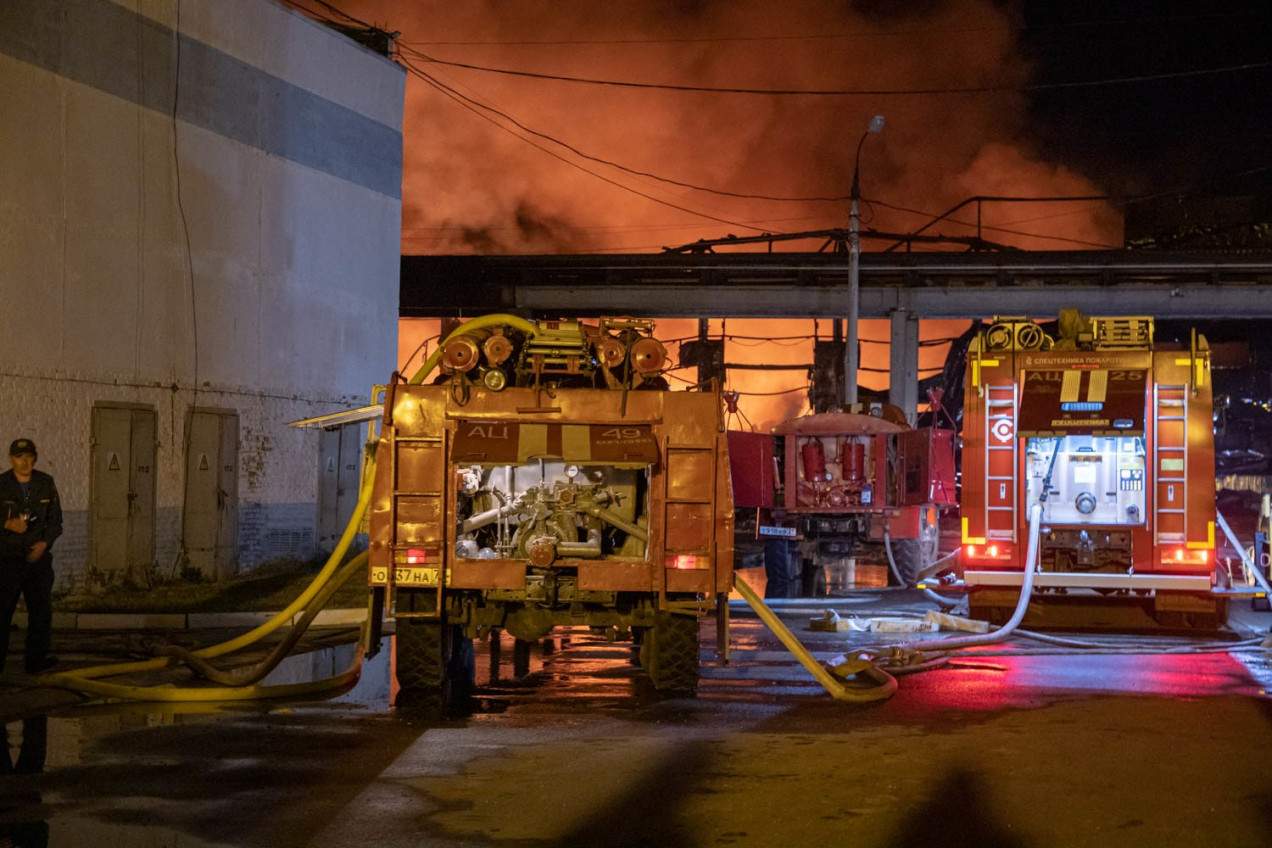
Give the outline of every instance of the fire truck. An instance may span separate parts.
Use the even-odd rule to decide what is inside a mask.
[[[729,440],[739,532],[755,539],[786,539],[799,542],[800,555],[822,582],[820,587],[805,580],[804,593],[836,593],[861,582],[857,567],[869,563],[882,571],[887,555],[883,544],[886,533],[903,582],[912,583],[937,556],[941,511],[956,505],[953,430],[935,428],[911,429],[898,408],[876,403],[859,413],[831,412],[806,415],[782,423],[769,434],[729,431]]]
[[[557,626],[583,625],[640,642],[641,664],[660,691],[692,692],[698,677],[699,618],[728,608],[723,601],[732,585],[733,515],[722,401],[718,391],[669,391],[662,375],[668,358],[647,320],[499,322],[477,319],[450,334],[440,350],[440,377],[430,385],[396,382],[386,387],[370,515],[369,571],[371,587],[384,595],[396,619],[394,671],[400,695],[449,699],[472,681],[471,638],[502,629],[524,643],[540,639]]]
[[[1224,620],[1224,600],[1212,592],[1216,520],[1210,365],[1207,341],[1194,331],[1188,344],[1156,343],[1151,317],[1088,317],[1070,309],[1061,313],[1056,338],[1026,318],[997,318],[972,342],[967,363],[963,425],[960,558],[973,616],[1002,621],[1017,603],[1028,539],[1028,511],[1042,501],[1037,572],[1027,622],[1041,626],[1214,627]]]

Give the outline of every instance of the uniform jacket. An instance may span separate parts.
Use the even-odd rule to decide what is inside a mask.
[[[0,514],[6,519],[24,514],[28,516],[28,526],[25,534],[16,534],[0,526],[0,556],[7,559],[24,557],[31,546],[40,541],[47,542],[50,551],[54,542],[62,534],[62,513],[59,496],[52,476],[34,469],[25,496],[13,470],[0,473]]]

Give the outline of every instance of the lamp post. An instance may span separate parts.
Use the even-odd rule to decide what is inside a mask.
[[[845,403],[849,408],[858,403],[859,336],[858,332],[859,310],[859,300],[860,212],[859,208],[860,194],[859,174],[861,150],[868,135],[881,133],[886,123],[883,115],[874,115],[861,136],[856,149],[851,190],[849,241],[849,299],[847,319],[847,335],[844,361]]]

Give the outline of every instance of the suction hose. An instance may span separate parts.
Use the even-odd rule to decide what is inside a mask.
[[[897,691],[898,685],[894,677],[872,663],[843,664],[835,667],[834,671],[858,674],[873,679],[877,685],[867,688],[848,687],[831,670],[816,660],[781,620],[740,576],[735,575],[734,586],[765,624],[835,700],[862,703],[883,700],[891,697]]]
[[[507,314],[492,314],[471,319],[448,334],[409,380],[409,384],[420,384],[432,371],[441,359],[445,344],[451,340],[474,330],[497,326],[508,326],[532,336],[535,332],[534,324],[518,316]]]
[[[232,686],[247,686],[258,682],[263,679],[288,655],[322,610],[339,589],[355,575],[364,573],[368,558],[365,552],[357,555],[346,563],[324,587],[305,611],[300,621],[293,625],[286,637],[275,645],[270,654],[252,666],[223,670],[189,650],[176,645],[164,645],[155,652],[161,655],[172,657],[189,666],[200,676],[215,683]]]
[[[1038,537],[1042,524],[1042,501],[1029,508],[1029,547],[1025,557],[1025,570],[1020,582],[1020,597],[1016,602],[1016,610],[1003,626],[989,633],[978,633],[974,636],[958,636],[942,639],[928,639],[924,641],[904,642],[890,649],[895,657],[906,657],[907,661],[902,667],[913,664],[913,659],[926,653],[956,650],[1001,642],[1020,626],[1033,594],[1034,573],[1038,565]]]
[[[343,688],[357,681],[371,631],[370,600],[354,663],[345,671],[330,678],[304,683],[271,686],[241,685],[248,680],[254,683],[266,676],[291,649],[336,589],[365,563],[364,553],[340,568],[370,503],[375,466],[373,457],[368,457],[357,505],[332,554],[311,583],[288,606],[257,627],[233,639],[191,652],[165,648],[166,655],[149,660],[101,665],[41,676],[41,683],[101,697],[123,700],[177,702],[205,702],[305,696]],[[102,682],[99,678],[161,670],[170,667],[182,661],[210,678],[233,683],[212,687],[145,686]],[[302,620],[263,662],[241,672],[223,671],[205,661],[253,645],[289,622],[302,610],[306,611]],[[497,314],[472,319],[450,333],[408,381],[419,385],[439,363],[445,342],[468,331],[494,326],[508,326],[531,335],[536,330],[532,323],[515,315]]]
[[[303,696],[345,687],[358,679],[362,657],[370,631],[370,615],[363,627],[356,661],[348,670],[331,678],[303,683],[274,686],[175,687],[167,685],[145,686],[102,682],[99,678],[161,670],[176,665],[176,657],[164,656],[148,660],[100,665],[42,676],[39,680],[43,684],[102,697],[124,700],[176,702],[203,702]],[[374,459],[369,456],[359,498],[349,522],[331,555],[314,579],[291,604],[254,629],[230,640],[192,652],[193,656],[206,660],[234,652],[257,642],[293,620],[298,611],[307,610],[335,575],[351,545],[370,502],[374,475]]]

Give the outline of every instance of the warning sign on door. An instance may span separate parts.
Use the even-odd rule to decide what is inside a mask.
[[[110,452],[109,454],[107,470],[115,471],[122,470],[117,452]]]
[[[196,470],[204,471],[209,470],[210,466],[208,456],[206,453],[201,453],[198,465]]]

